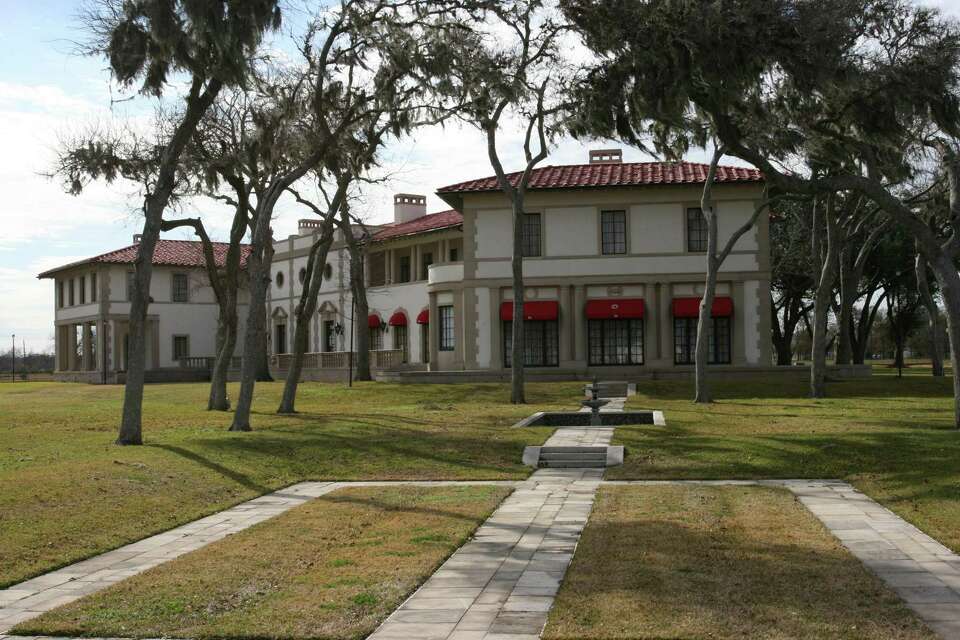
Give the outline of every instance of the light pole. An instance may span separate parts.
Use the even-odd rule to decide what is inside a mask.
[[[12,334],[11,364],[11,382],[15,382],[15,361],[16,357],[15,348],[15,334]]]

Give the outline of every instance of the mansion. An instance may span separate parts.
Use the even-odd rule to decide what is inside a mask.
[[[378,379],[419,381],[494,380],[507,378],[514,358],[521,357],[532,378],[579,378],[596,375],[624,378],[685,373],[692,369],[699,302],[705,276],[706,224],[698,204],[708,166],[694,163],[624,163],[618,150],[591,151],[588,164],[541,167],[532,173],[523,220],[525,343],[522,357],[511,348],[512,293],[510,264],[513,242],[511,210],[494,177],[482,178],[440,188],[435,192],[451,209],[428,214],[424,195],[397,194],[392,223],[354,228],[364,239],[369,318],[354,318],[346,242],[337,235],[328,256],[316,314],[311,321],[304,379],[339,379],[346,376],[354,328],[364,323],[370,330],[371,365]],[[122,381],[126,355],[127,289],[137,245],[41,273],[55,282],[57,375],[60,379],[112,382]],[[161,240],[154,257],[147,353],[149,380],[202,379],[214,355],[217,311],[198,242]],[[732,372],[771,367],[770,328],[770,262],[767,219],[762,215],[756,226],[744,235],[722,266],[712,313],[711,362]],[[267,307],[271,364],[277,377],[285,375],[293,333],[292,320],[300,296],[310,248],[320,231],[319,219],[300,220],[297,234],[275,242]],[[762,198],[763,177],[756,169],[720,166],[713,193],[719,216],[720,245],[749,218]],[[217,259],[222,259],[226,246],[217,244]],[[240,304],[241,323],[246,317],[246,303]]]

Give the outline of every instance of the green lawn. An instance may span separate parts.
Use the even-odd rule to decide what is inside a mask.
[[[483,522],[511,489],[503,487],[405,487],[349,488],[313,500],[284,514],[21,624],[15,631],[20,635],[156,638],[276,638],[350,640],[367,636]]]
[[[251,433],[228,433],[231,415],[205,411],[206,384],[147,385],[144,408],[144,447],[112,446],[120,413],[122,387],[48,383],[25,383],[0,385],[0,587],[130,542],[301,480],[340,479],[519,479],[530,473],[520,462],[523,446],[542,442],[550,431],[509,428],[517,420],[540,408],[576,408],[581,384],[529,384],[530,406],[512,407],[506,385],[453,385],[449,386],[358,384],[352,390],[336,384],[302,384],[298,401],[299,415],[282,417],[274,415],[282,384],[258,384]]]
[[[641,382],[627,407],[663,409],[668,426],[618,429],[614,441],[627,447],[625,465],[608,470],[608,479],[816,478],[843,478],[955,550],[960,550],[960,432],[952,429],[951,380],[913,375],[898,379],[893,370],[877,369],[878,374],[868,380],[830,382],[830,398],[816,401],[807,398],[806,380],[713,380],[716,402],[711,405],[693,405],[691,383],[674,381]]]
[[[549,640],[635,639],[788,640],[931,640],[937,637],[918,620],[900,599],[856,559],[784,488],[678,486],[602,487],[543,634]]]

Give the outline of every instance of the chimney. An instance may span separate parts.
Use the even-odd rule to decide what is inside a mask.
[[[136,245],[140,244],[140,243],[142,239],[142,234],[134,234],[133,237],[133,244]]]
[[[399,224],[413,220],[426,214],[426,197],[422,195],[406,194],[396,194],[394,197],[394,222]]]
[[[622,164],[622,149],[598,149],[598,150],[589,150],[589,164]]]
[[[301,236],[310,234],[322,227],[323,223],[322,219],[300,219],[298,222],[298,232]]]

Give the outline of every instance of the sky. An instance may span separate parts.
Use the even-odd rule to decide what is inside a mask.
[[[18,351],[23,344],[28,351],[52,351],[54,299],[52,281],[36,279],[41,271],[129,245],[142,224],[136,213],[139,203],[132,189],[123,185],[93,184],[77,197],[65,193],[59,180],[48,178],[60,142],[84,128],[118,119],[142,118],[148,105],[115,101],[126,96],[111,84],[103,60],[78,56],[74,43],[82,38],[77,17],[80,2],[61,0],[0,0],[0,235],[0,349],[6,350],[14,334]],[[441,186],[492,174],[482,136],[473,129],[448,125],[419,130],[410,137],[391,143],[384,153],[384,168],[392,177],[391,182],[366,194],[364,208],[369,222],[388,222],[392,217],[392,193],[426,194],[429,213],[449,208],[433,193]],[[214,201],[202,200],[185,205],[190,214],[201,213],[215,240],[225,238],[231,213]],[[586,163],[588,150],[610,143],[561,139],[544,164]],[[288,201],[279,206],[274,224],[276,239],[296,232],[296,219],[310,216]],[[521,131],[507,130],[501,136],[504,164],[509,171],[522,168]],[[960,18],[960,0],[929,0],[949,14]],[[624,147],[624,161],[649,160],[638,150]],[[186,231],[176,231],[163,237],[191,238]],[[688,159],[702,161],[702,155],[694,154]]]

